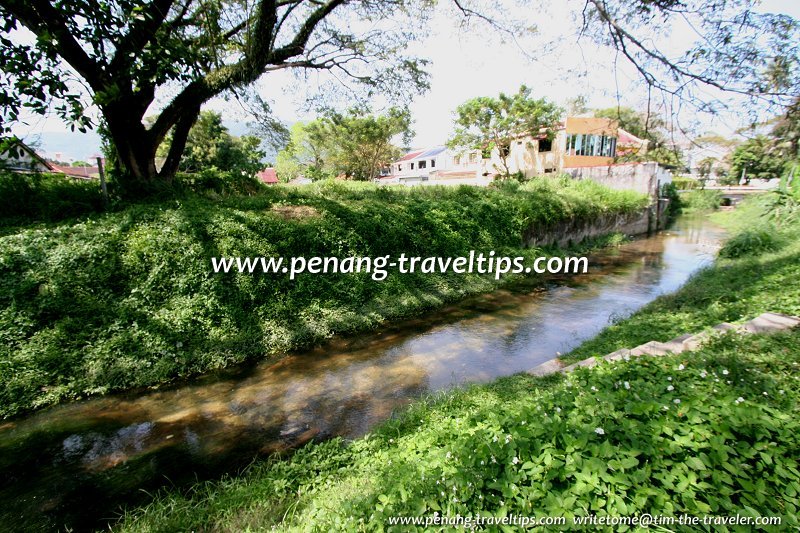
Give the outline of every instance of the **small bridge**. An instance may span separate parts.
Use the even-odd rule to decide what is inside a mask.
[[[721,192],[721,205],[726,206],[732,206],[737,204],[745,197],[749,195],[768,192],[772,189],[767,189],[749,186],[709,186],[704,188],[707,190],[713,190]]]

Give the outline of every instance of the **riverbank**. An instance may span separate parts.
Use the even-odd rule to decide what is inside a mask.
[[[716,263],[694,275],[679,292],[659,298],[632,315],[610,326],[595,337],[561,358],[565,363],[572,363],[594,356],[600,356],[623,348],[637,346],[652,340],[663,342],[688,332],[696,332],[723,322],[738,322],[751,319],[764,312],[774,312],[798,316],[800,311],[800,225],[796,222],[776,227],[765,219],[764,198],[753,198],[734,210],[714,213],[711,217],[714,222],[728,228],[735,236],[727,245],[730,251],[734,245],[741,247],[733,253],[734,257],[724,257],[730,253],[723,249]]]
[[[293,281],[282,275],[212,274],[210,257],[255,256],[423,256],[466,256],[471,249],[531,259],[543,250],[522,248],[522,233],[531,226],[551,225],[567,219],[590,220],[607,213],[633,213],[648,201],[640,195],[606,189],[588,181],[536,180],[528,185],[493,188],[383,188],[367,185],[334,183],[305,187],[268,189],[254,196],[211,199],[194,196],[141,205],[84,220],[16,230],[0,238],[0,365],[0,416],[7,417],[58,402],[134,388],[154,386],[307,347],[338,334],[345,335],[374,328],[388,320],[404,319],[470,295],[490,291],[508,280],[474,274],[422,274],[392,275],[384,281],[373,280],[369,274],[305,275]]]
[[[671,357],[645,358],[540,378],[520,374],[485,385],[456,390],[416,404],[396,420],[388,421],[368,436],[348,444],[338,440],[308,445],[286,460],[277,458],[256,464],[243,475],[197,485],[190,492],[164,491],[148,506],[130,511],[116,529],[123,531],[191,530],[200,527],[223,531],[274,527],[278,530],[390,530],[388,519],[394,516],[476,516],[584,516],[588,514],[630,516],[635,514],[781,516],[783,528],[796,527],[800,476],[795,465],[800,449],[796,414],[800,392],[796,374],[800,361],[800,331],[770,336],[725,336],[700,350]],[[699,322],[724,311],[731,320],[735,297],[719,303],[729,277],[709,287],[705,301],[698,280],[744,272],[743,312],[792,311],[797,300],[800,245],[795,241],[775,250],[722,261],[698,275],[690,284],[601,333],[602,341],[590,341],[572,354],[629,343],[635,324],[650,330],[648,341],[659,324],[673,325],[673,313]],[[724,221],[732,227],[752,219],[759,209],[751,204]]]

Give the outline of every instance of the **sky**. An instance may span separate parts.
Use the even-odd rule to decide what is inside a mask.
[[[415,99],[410,106],[415,134],[411,146],[422,147],[444,144],[452,130],[455,109],[461,103],[476,96],[495,96],[501,92],[515,92],[521,84],[529,85],[536,97],[545,97],[563,105],[571,98],[581,95],[585,97],[589,108],[615,107],[619,96],[620,104],[643,109],[647,100],[646,88],[631,66],[622,61],[615,63],[613,51],[577,41],[575,34],[574,8],[583,3],[578,0],[560,0],[552,2],[542,2],[543,8],[531,15],[531,20],[538,22],[537,33],[521,44],[525,50],[535,51],[533,60],[525,55],[515,43],[501,43],[482,27],[466,30],[457,28],[452,7],[442,2],[429,22],[430,34],[424,41],[410,45],[409,50],[430,59],[431,89]],[[99,150],[99,138],[93,133],[86,135],[68,134],[69,130],[54,118],[30,117],[28,125],[16,128],[14,133],[35,142],[38,137],[41,151],[50,156],[61,151],[63,159],[83,159]],[[315,114],[306,109],[296,81],[286,71],[265,75],[255,86],[261,97],[270,102],[277,117],[287,124],[315,118]],[[250,116],[236,101],[218,99],[207,103],[206,108],[223,112],[226,122],[235,134],[245,133]],[[700,122],[700,129],[728,134],[741,125],[735,115],[714,119],[692,116]],[[800,0],[764,0],[762,11],[785,13],[800,19]],[[680,43],[695,39],[686,28],[673,28],[667,42]],[[558,44],[552,49],[547,47],[554,42]]]

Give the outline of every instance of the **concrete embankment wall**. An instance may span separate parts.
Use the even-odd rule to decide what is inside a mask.
[[[549,245],[566,246],[579,243],[588,238],[599,237],[615,233],[622,233],[629,236],[643,235],[663,228],[666,222],[669,199],[660,199],[659,201],[637,212],[625,214],[606,214],[592,220],[566,220],[550,226],[531,226],[523,233],[523,242],[527,247]]]
[[[662,186],[672,181],[671,173],[654,162],[647,162],[643,163],[636,163],[618,164],[607,166],[565,168],[564,172],[576,179],[590,179],[610,188],[621,190],[631,190],[649,195],[653,200],[657,199]]]

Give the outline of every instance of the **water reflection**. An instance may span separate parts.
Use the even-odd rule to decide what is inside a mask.
[[[578,345],[617,318],[625,316],[660,295],[677,289],[694,271],[712,260],[721,233],[703,221],[683,220],[675,229],[594,257],[590,274],[553,280],[546,289],[530,282],[467,301],[416,321],[388,327],[384,332],[335,341],[314,350],[252,368],[235,377],[209,378],[176,389],[135,396],[115,396],[60,406],[0,427],[0,495],[2,524],[23,524],[20,518],[36,520],[44,527],[89,527],[110,516],[116,501],[146,497],[135,489],[155,489],[168,479],[176,483],[242,466],[257,453],[269,453],[332,435],[357,437],[417,396],[468,382],[480,382],[530,369]]]

